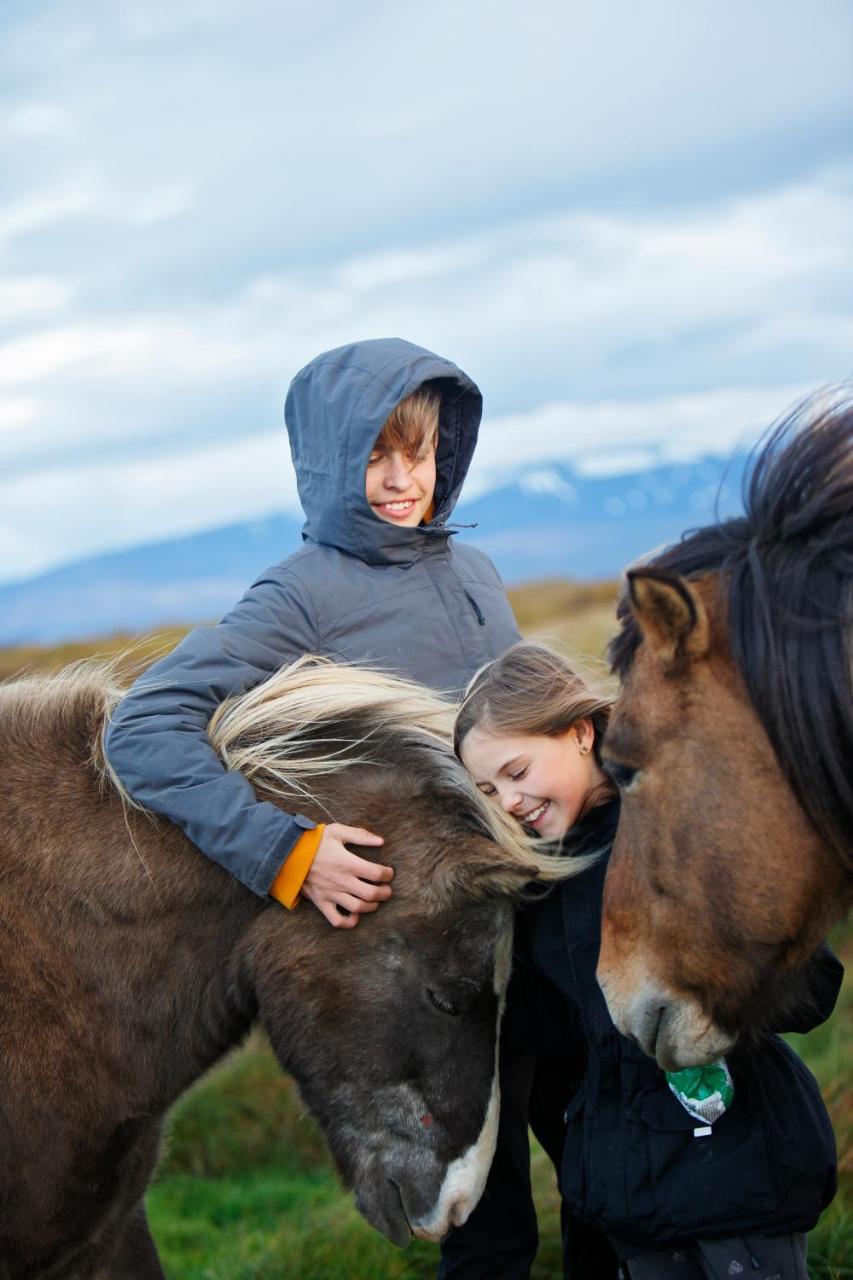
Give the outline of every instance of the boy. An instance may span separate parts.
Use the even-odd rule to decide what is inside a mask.
[[[334,927],[351,927],[389,895],[392,870],[358,857],[344,843],[379,846],[382,836],[336,822],[321,827],[260,800],[242,775],[227,772],[206,739],[206,726],[220,701],[259,682],[306,652],[379,667],[458,695],[478,668],[518,640],[516,624],[498,576],[488,557],[468,546],[452,546],[448,523],[474,450],[483,405],[479,389],[455,364],[398,338],[355,343],[320,355],[295,377],[286,399],[285,416],[304,514],[303,548],[263,574],[219,625],[194,629],[171,654],[148,670],[118,705],[105,739],[109,763],[133,799],[177,823],[201,850],[259,895],[293,905],[301,891]]]

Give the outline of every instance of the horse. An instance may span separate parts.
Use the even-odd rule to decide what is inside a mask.
[[[452,708],[433,693],[392,677],[312,659],[283,670],[218,709],[208,733],[227,768],[243,770],[260,796],[321,821],[336,815],[385,835],[382,857],[395,867],[394,895],[354,933],[333,930],[309,906],[289,912],[254,895],[198,852],[175,826],[131,807],[103,758],[103,731],[121,692],[110,672],[86,666],[52,677],[29,677],[0,687],[0,1060],[0,1277],[4,1280],[150,1280],[164,1276],[145,1218],[143,1196],[155,1166],[165,1113],[190,1084],[261,1021],[284,1070],[292,1074],[366,1220],[398,1246],[414,1235],[435,1241],[466,1218],[481,1194],[494,1148],[498,1113],[497,1036],[510,963],[513,898],[529,880],[564,876],[566,863],[538,852],[480,796],[451,750]]]
[[[621,818],[606,879],[599,977],[614,1023],[668,1070],[707,1062],[727,1053],[746,1030],[769,1024],[808,984],[808,962],[827,930],[851,905],[853,882],[853,407],[843,398],[803,403],[760,443],[744,480],[744,515],[700,528],[630,572],[609,657],[622,682],[603,747],[606,766],[622,794]]]

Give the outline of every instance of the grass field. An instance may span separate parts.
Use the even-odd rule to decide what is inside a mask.
[[[404,1252],[387,1244],[361,1220],[338,1185],[315,1126],[305,1114],[292,1083],[280,1074],[266,1042],[257,1034],[187,1093],[173,1113],[168,1143],[148,1203],[152,1227],[170,1280],[425,1280],[435,1274],[437,1248],[417,1242]],[[839,1146],[841,1191],[810,1240],[812,1280],[849,1280],[853,1275],[853,1091],[850,1048],[853,1028],[853,983],[846,979],[839,1006],[830,1022],[805,1037],[789,1037],[820,1081],[832,1115]],[[600,656],[613,626],[614,584],[539,583],[513,591],[513,602],[524,633],[549,639],[602,684],[608,679]],[[132,652],[121,664],[130,673],[173,645],[184,631],[177,627],[142,639],[125,636],[49,649],[0,650],[0,679],[28,670],[52,670],[75,658]],[[534,1148],[533,1173],[542,1244],[532,1274],[535,1280],[557,1280],[561,1275],[557,1193],[548,1159]],[[840,929],[832,941],[849,968],[853,963],[853,926]]]

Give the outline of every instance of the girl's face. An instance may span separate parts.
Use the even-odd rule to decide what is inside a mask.
[[[547,839],[561,839],[579,818],[589,797],[606,779],[592,752],[594,729],[590,719],[580,721],[566,733],[554,736],[497,734],[480,727],[471,728],[461,744],[462,761],[480,790],[501,805],[505,811]]]

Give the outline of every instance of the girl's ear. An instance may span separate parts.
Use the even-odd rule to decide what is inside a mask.
[[[581,754],[587,754],[592,751],[595,738],[595,728],[592,719],[588,717],[585,717],[575,723],[574,729],[576,733],[578,748]]]
[[[585,717],[578,720],[562,735],[567,744],[574,750],[578,751],[583,755],[589,754],[592,750],[595,738],[595,729],[591,717]]]

